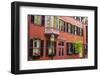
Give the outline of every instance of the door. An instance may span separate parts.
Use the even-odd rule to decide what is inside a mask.
[[[63,41],[59,41],[58,46],[58,48],[59,56],[64,56],[64,42]]]

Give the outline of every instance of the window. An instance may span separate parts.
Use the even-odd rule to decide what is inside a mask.
[[[77,54],[75,48],[74,43],[68,42],[67,44],[66,42],[67,54],[67,55],[78,54],[78,52]]]
[[[64,54],[64,49],[62,47],[62,57]]]
[[[80,32],[80,36],[83,36],[83,29],[81,27]]]
[[[47,49],[46,54],[47,56],[54,55],[52,56],[56,55],[56,42],[52,42],[48,40],[46,42],[46,51]]]
[[[58,49],[59,53],[59,56],[63,56],[64,54],[64,41],[59,41],[58,45],[59,47],[59,51]]]
[[[59,48],[59,56],[61,56],[61,48]]]
[[[64,49],[63,48],[59,48],[59,56],[63,56],[64,54]]]
[[[70,24],[68,22],[68,32],[70,33],[71,32],[70,28]]]
[[[63,46],[64,46],[64,42],[60,41],[58,44],[58,45]]]
[[[29,48],[28,55],[28,59],[31,60],[35,58],[36,57],[44,56],[43,55],[43,53],[44,41],[39,39],[30,39],[29,42],[28,50]]]
[[[34,23],[38,25],[45,25],[45,16],[37,16],[31,15],[31,23]]]
[[[60,19],[59,20],[59,31],[61,31],[62,23]]]
[[[71,43],[67,43],[67,53],[68,55],[73,54],[72,45]]]
[[[77,35],[77,27],[75,25],[75,35]]]
[[[54,27],[54,28],[58,28],[58,20],[57,16],[54,16],[54,25],[53,23]]]
[[[40,56],[40,40],[36,39],[37,40],[33,40],[33,56]]]
[[[50,44],[48,48],[48,55],[54,54],[54,53],[55,49],[54,51],[55,46],[54,48],[54,42],[50,42]]]
[[[86,41],[88,44],[88,26],[86,26]]]
[[[80,28],[78,26],[78,34],[80,37]]]
[[[60,31],[64,31],[64,21],[60,20],[59,21],[59,29]]]
[[[70,33],[73,34],[74,34],[74,25],[70,24]]]
[[[80,17],[76,17],[76,20],[80,21]]]
[[[73,25],[73,27],[72,32],[74,36],[75,34],[75,25]]]
[[[68,23],[65,23],[65,32],[68,32]]]
[[[76,25],[76,35],[78,35],[78,27]]]
[[[51,16],[46,16],[47,20],[47,24],[49,28],[51,24]]]
[[[42,22],[41,17],[42,16],[34,16],[34,23],[38,25],[41,25]]]

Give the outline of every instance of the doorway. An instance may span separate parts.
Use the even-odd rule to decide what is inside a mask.
[[[59,41],[58,44],[58,48],[59,56],[64,56],[64,41]]]

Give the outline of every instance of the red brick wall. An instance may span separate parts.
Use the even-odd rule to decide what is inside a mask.
[[[43,42],[46,43],[46,36],[44,32],[45,31],[45,27],[43,26],[42,26],[31,24],[30,19],[30,17],[28,17],[29,22],[28,20],[28,22],[29,26],[28,24],[29,30],[28,28],[29,35],[29,39],[34,38],[39,38],[45,41]],[[86,29],[84,26],[83,32],[84,32],[83,36],[78,36],[70,34],[71,33],[60,32],[59,37],[58,35],[57,40],[62,39],[66,41],[67,42],[74,42],[78,40],[80,40],[84,43],[86,43],[86,30],[84,29]],[[55,59],[59,59],[72,58],[79,58],[79,55],[66,55],[66,51],[65,51],[63,56],[58,56],[58,52],[57,53],[55,57],[53,58]],[[81,24],[81,23],[78,22],[80,21],[76,21],[73,19],[68,17],[64,18],[66,17],[62,17],[60,18],[64,20],[65,21],[73,23],[71,24],[77,25],[77,26]],[[44,53],[43,57],[40,58],[40,60],[44,60],[51,59],[51,58],[46,56],[45,54],[45,51]],[[57,46],[56,49],[58,50],[59,48],[59,46]],[[63,48],[66,50],[66,47]],[[44,52],[45,50],[46,51],[45,49],[44,47]],[[45,43],[44,46],[46,45]]]

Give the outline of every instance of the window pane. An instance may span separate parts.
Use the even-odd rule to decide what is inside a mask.
[[[73,25],[73,31],[72,29],[74,36],[75,34],[75,25]]]
[[[40,25],[41,25],[41,16],[34,16],[35,20],[34,18],[34,23]]]
[[[70,34],[70,24],[68,22],[68,31]]]
[[[67,43],[67,53],[68,55],[73,54],[73,50],[72,47],[73,49],[72,43]]]
[[[75,25],[75,35],[77,35],[77,27]]]
[[[58,28],[58,20],[57,16],[54,16],[54,28]]]
[[[61,19],[60,21],[59,19],[59,29],[61,32],[62,23]]]
[[[47,24],[49,28],[51,24],[50,25],[51,16],[47,16]]]
[[[33,56],[40,56],[40,40],[35,39],[34,41],[33,39]]]
[[[59,21],[59,29],[60,31],[64,31],[64,21],[60,20]]]

